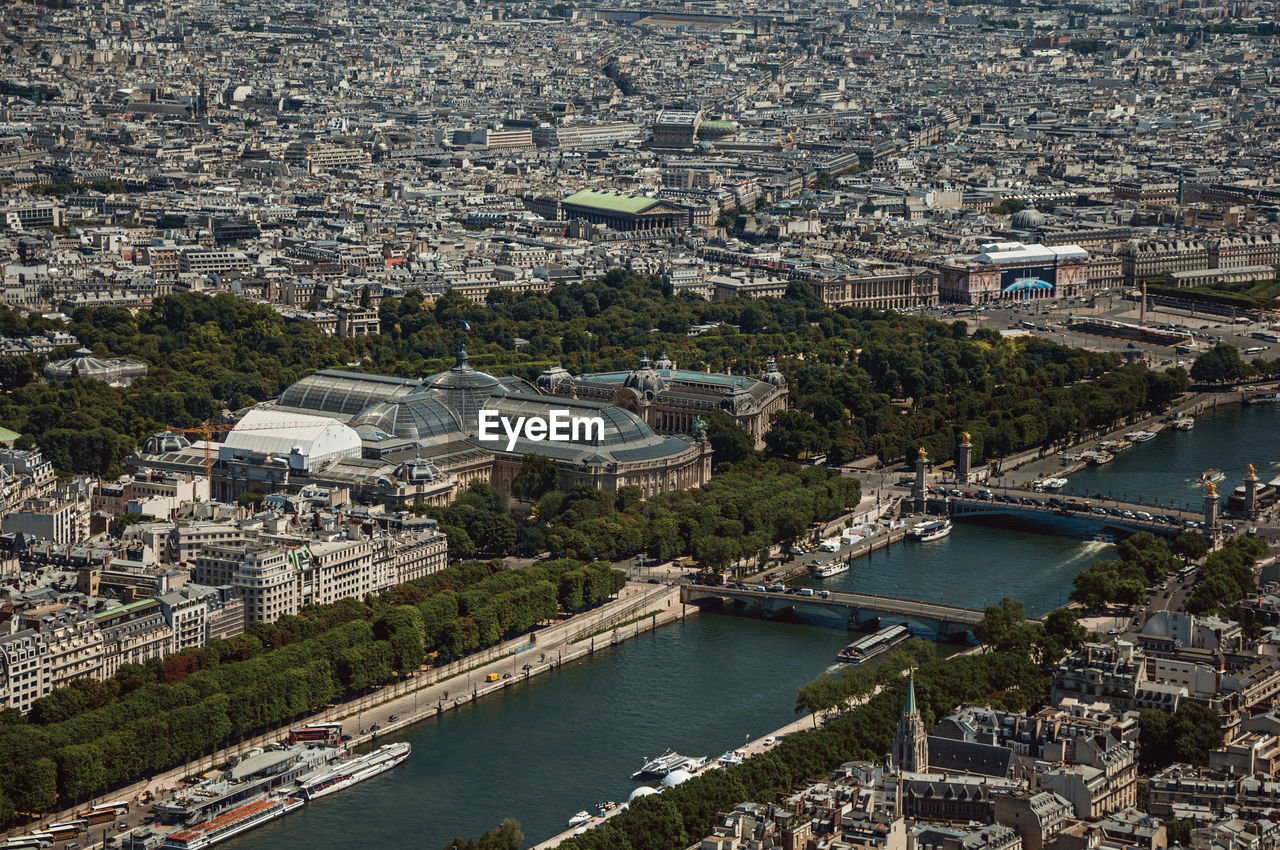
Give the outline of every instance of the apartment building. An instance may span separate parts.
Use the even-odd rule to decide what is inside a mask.
[[[308,168],[309,173],[316,174],[332,168],[368,165],[371,161],[371,153],[365,150],[334,145],[318,144],[291,143],[284,152],[284,161],[291,165]]]
[[[102,637],[103,656],[101,670],[102,678],[110,678],[125,664],[143,664],[152,658],[160,658],[172,651],[171,629],[158,599],[142,599],[93,614],[94,626]]]
[[[230,583],[243,602],[246,624],[258,622],[271,623],[283,616],[296,614],[300,608],[299,601],[300,591],[298,577],[307,558],[306,550],[288,550],[278,546],[270,546],[263,549],[247,548],[243,559],[237,566]]]
[[[0,207],[0,225],[6,230],[17,231],[61,226],[63,221],[61,206],[51,201],[34,201],[20,202],[11,200],[4,207]]]
[[[206,619],[208,607],[202,595],[189,588],[182,588],[160,596],[157,601],[170,630],[170,643],[169,652],[177,652],[184,649],[201,646],[206,642]]]
[[[380,333],[380,322],[378,310],[344,306],[339,306],[337,309],[336,326],[337,337],[342,338],[363,337],[376,335]]]
[[[1191,239],[1175,239],[1177,240],[1131,241],[1118,251],[1122,266],[1122,273],[1125,284],[1131,286],[1142,280],[1162,276],[1169,272],[1193,271],[1208,268],[1209,264],[1208,250],[1203,242]]]
[[[1108,736],[1076,740],[1075,763],[1055,768],[1039,776],[1039,788],[1057,793],[1072,804],[1076,817],[1096,819],[1135,804],[1137,789],[1137,747],[1132,741],[1120,741]]]
[[[54,608],[42,609],[22,615],[26,625],[40,633],[48,649],[46,660],[51,688],[63,687],[78,678],[102,678],[103,639],[90,617],[84,610],[66,605]]]
[[[165,536],[163,548],[158,553],[164,563],[188,563],[193,561],[201,549],[205,547],[241,542],[245,539],[245,533],[237,526],[227,522],[205,521],[175,523]],[[196,578],[200,583],[216,586],[229,583],[229,575],[219,580]]]
[[[143,263],[150,267],[153,277],[159,278],[174,277],[180,272],[180,248],[176,245],[170,244],[166,245],[154,245],[144,246],[138,255]]]
[[[584,147],[607,147],[617,143],[639,138],[643,131],[639,125],[623,122],[616,122],[594,125],[586,125],[540,126],[532,130],[532,142],[539,147],[577,148]]]
[[[59,544],[79,542],[88,538],[91,501],[86,498],[54,496],[53,497],[28,499],[22,506],[7,513],[0,522],[0,529],[5,533],[20,533],[25,536],[48,540]]]
[[[179,273],[222,274],[230,272],[248,270],[253,263],[247,255],[239,251],[215,250],[196,248],[183,248],[178,253]]]
[[[400,535],[396,537],[384,536],[374,538],[372,548],[374,584],[379,587],[389,587],[415,580],[443,570],[447,565],[447,537],[436,529]],[[379,585],[379,574],[383,577]]]
[[[51,493],[56,487],[56,476],[52,463],[45,459],[39,449],[26,450],[9,448],[0,448],[0,479],[6,482],[4,485],[5,505],[12,505],[34,498],[45,496]]]
[[[17,630],[19,620],[15,618],[6,623],[0,625],[0,629],[9,628],[8,632],[0,635],[0,707],[13,708],[25,713],[30,709],[32,702],[48,694],[52,688],[48,662],[49,648],[38,632],[30,629]]]
[[[1210,269],[1229,269],[1247,267],[1275,267],[1280,265],[1280,233],[1257,233],[1226,236],[1208,241],[1207,248]]]

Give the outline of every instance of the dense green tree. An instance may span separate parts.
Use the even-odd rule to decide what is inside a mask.
[[[1249,367],[1241,358],[1239,349],[1235,346],[1224,343],[1220,343],[1198,356],[1191,367],[1190,374],[1194,380],[1206,383],[1229,383],[1238,381],[1249,375]]]
[[[51,758],[38,758],[21,765],[22,776],[19,783],[10,789],[10,796],[17,811],[35,814],[42,814],[53,811],[57,805],[58,791],[58,779],[57,766]]]
[[[559,473],[559,466],[551,458],[534,453],[523,456],[520,470],[512,481],[512,496],[527,501],[536,501],[548,492],[555,488]]]
[[[1080,624],[1077,612],[1069,608],[1058,608],[1051,611],[1045,616],[1043,628],[1046,636],[1056,642],[1060,655],[1072,651],[1081,645],[1086,639],[1088,635],[1087,630]]]
[[[741,462],[753,456],[755,451],[751,437],[732,417],[722,411],[718,411],[706,420],[707,436],[713,451],[713,466],[717,471],[725,466]]]
[[[1187,561],[1196,561],[1206,556],[1211,548],[1203,534],[1197,531],[1185,531],[1174,540],[1171,546],[1171,550],[1173,554]]]
[[[1204,767],[1208,762],[1209,753],[1223,744],[1222,719],[1214,710],[1198,703],[1183,701],[1173,714],[1160,709],[1144,709],[1139,716],[1139,745],[1141,762],[1152,772],[1176,761]]]

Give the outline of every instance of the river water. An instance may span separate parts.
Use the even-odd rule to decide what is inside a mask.
[[[1196,481],[1207,468],[1221,469],[1227,477],[1218,486],[1218,493],[1224,498],[1235,487],[1243,484],[1247,463],[1253,463],[1261,480],[1266,483],[1280,474],[1280,403],[1228,408],[1200,415],[1191,431],[1167,430],[1151,441],[1140,443],[1117,455],[1113,463],[1087,468],[1072,476],[1063,491],[1084,495],[1095,494],[1186,508],[1198,512],[1203,509],[1203,489]]]
[[[413,756],[397,769],[319,802],[225,845],[256,850],[326,850],[407,845],[435,850],[457,835],[474,836],[509,816],[521,821],[528,847],[562,830],[571,814],[605,800],[624,801],[636,784],[627,778],[648,758],[670,747],[688,755],[715,756],[793,720],[796,688],[829,669],[849,635],[836,629],[705,614],[610,648],[559,672],[538,677],[395,736],[413,743]],[[1007,596],[1023,599],[1029,614],[1040,614],[1065,602],[1075,574],[1112,548],[1105,544],[958,523],[951,536],[932,543],[899,545],[854,562],[850,572],[813,584],[979,608]],[[1277,474],[1280,404],[1203,414],[1191,432],[1169,432],[1119,455],[1112,464],[1073,475],[1068,491],[1200,503],[1194,479],[1208,466],[1228,472],[1221,493],[1241,482],[1245,463],[1252,461],[1265,481]]]

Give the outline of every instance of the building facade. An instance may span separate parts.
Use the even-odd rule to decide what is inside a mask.
[[[770,358],[760,379],[678,369],[673,361],[662,354],[655,362],[644,356],[633,371],[586,374],[575,377],[561,367],[548,368],[537,379],[538,390],[550,395],[611,403],[638,416],[657,433],[678,435],[693,434],[699,429],[699,422],[719,412],[729,415],[746,431],[758,450],[764,447],[772,416],[787,409],[787,381]]]

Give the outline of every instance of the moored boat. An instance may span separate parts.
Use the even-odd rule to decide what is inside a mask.
[[[304,805],[303,801],[284,797],[277,797],[259,800],[231,810],[211,819],[173,833],[166,837],[162,846],[164,850],[198,850],[208,847],[289,813]]]
[[[587,810],[582,810],[569,819],[568,823],[568,827],[572,828],[586,824],[592,820],[592,816]]]
[[[1126,438],[1136,443],[1146,442],[1154,439],[1157,435],[1153,432],[1142,430],[1130,432]]]
[[[906,535],[909,539],[919,542],[928,542],[946,537],[952,531],[952,522],[945,518],[920,524],[909,530]]]
[[[1173,421],[1172,426],[1176,429],[1182,431],[1188,431],[1193,429],[1195,424],[1195,418],[1183,414]]]
[[[817,578],[827,578],[849,571],[849,566],[848,562],[842,561],[837,561],[819,566],[814,569],[814,576]]]
[[[652,779],[661,779],[676,770],[686,770],[691,771],[705,764],[706,758],[687,757],[668,749],[666,753],[654,759],[647,761],[640,770],[631,775],[631,779],[635,780]]]
[[[313,800],[344,789],[394,768],[406,759],[411,751],[411,745],[405,741],[385,745],[372,752],[346,759],[300,778],[298,795],[307,800]]]

